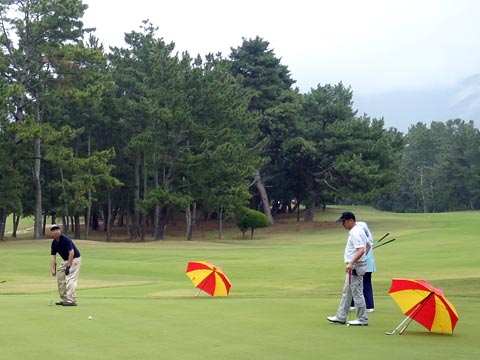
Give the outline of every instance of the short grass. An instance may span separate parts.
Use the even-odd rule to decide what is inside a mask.
[[[220,241],[215,231],[197,234],[201,241],[187,241],[173,237],[161,242],[128,243],[76,240],[83,257],[78,293],[79,306],[75,308],[49,306],[53,282],[49,274],[49,240],[26,240],[0,241],[0,329],[1,359],[48,359],[64,357],[71,359],[300,359],[400,359],[433,358],[474,359],[480,356],[476,332],[479,324],[480,282],[478,227],[480,212],[433,214],[393,214],[362,207],[353,208],[359,218],[368,221],[377,238],[389,231],[397,240],[376,250],[377,271],[373,277],[376,306],[368,327],[352,328],[328,323],[324,317],[335,314],[343,282],[343,252],[347,233],[335,220],[344,208],[332,207],[317,215],[314,225],[295,224],[294,219],[283,219],[274,227],[257,231],[254,240],[242,239],[237,230],[227,230]],[[392,279],[396,277],[423,279],[442,289],[457,309],[460,319],[453,335],[433,334],[414,322],[402,336],[388,336],[384,333],[393,329],[405,317],[387,293]],[[195,297],[196,290],[185,275],[186,263],[192,260],[208,260],[223,268],[233,284],[229,298],[213,298],[205,294]]]

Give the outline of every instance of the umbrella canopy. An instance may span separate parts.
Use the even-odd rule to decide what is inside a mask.
[[[231,286],[230,281],[220,268],[206,261],[194,261],[188,263],[187,267],[186,274],[197,288],[206,292],[212,296],[228,296]]]
[[[389,294],[401,309],[403,313],[423,326],[430,331],[435,332],[452,334],[458,320],[458,315],[454,307],[444,296],[443,291],[434,287],[424,280],[392,279],[392,283]]]

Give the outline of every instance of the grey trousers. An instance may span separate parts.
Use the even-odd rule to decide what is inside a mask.
[[[62,302],[75,303],[76,301],[76,291],[78,280],[82,259],[81,257],[73,259],[73,260],[69,275],[65,275],[65,271],[68,261],[62,260],[60,267],[57,272],[58,291]]]
[[[363,293],[363,277],[366,270],[366,266],[365,262],[357,262],[352,269],[355,270],[351,276],[351,281],[348,273],[346,273],[345,281],[342,293],[342,297],[337,312],[336,317],[342,321],[346,321],[351,303],[352,297],[356,308],[357,320],[363,323],[368,323],[368,318],[365,301]]]

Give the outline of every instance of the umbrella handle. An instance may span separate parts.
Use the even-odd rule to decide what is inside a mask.
[[[197,294],[196,292],[195,297],[198,297],[200,293],[201,289],[198,289]]]

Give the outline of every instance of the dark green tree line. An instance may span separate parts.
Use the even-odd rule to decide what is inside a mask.
[[[223,218],[234,216],[246,204],[264,212],[271,223],[278,212],[305,207],[305,221],[314,220],[314,208],[331,203],[362,203],[396,211],[445,211],[479,208],[479,133],[474,126],[459,119],[432,123],[430,128],[419,122],[405,135],[393,129],[385,129],[383,120],[358,115],[354,107],[352,90],[341,83],[320,85],[303,94],[293,87],[295,82],[287,67],[262,38],[246,39],[225,58],[221,54],[192,57],[188,53],[176,54],[174,43],[167,43],[156,35],[157,28],[145,20],[138,31],[125,33],[125,45],[105,52],[97,39],[84,29],[80,19],[87,7],[80,1],[1,1],[0,13],[2,25],[0,66],[0,236],[4,236],[5,220],[10,213],[16,222],[19,216],[35,215],[35,238],[39,238],[49,217],[54,221],[58,217],[77,238],[81,238],[81,222],[84,218],[84,237],[103,220],[106,237],[110,239],[113,224],[125,225],[131,240],[144,240],[150,230],[154,239],[163,239],[174,213],[185,216],[187,240],[192,238],[199,213],[206,218],[217,217],[221,231]]]
[[[410,128],[406,138],[406,143],[403,155],[399,188],[394,201],[392,201],[393,210],[409,212],[429,212],[470,210],[479,209],[480,203],[479,191],[480,187],[480,134],[472,122],[466,122],[460,119],[454,119],[444,122],[432,122],[429,129],[424,123],[418,123]]]

